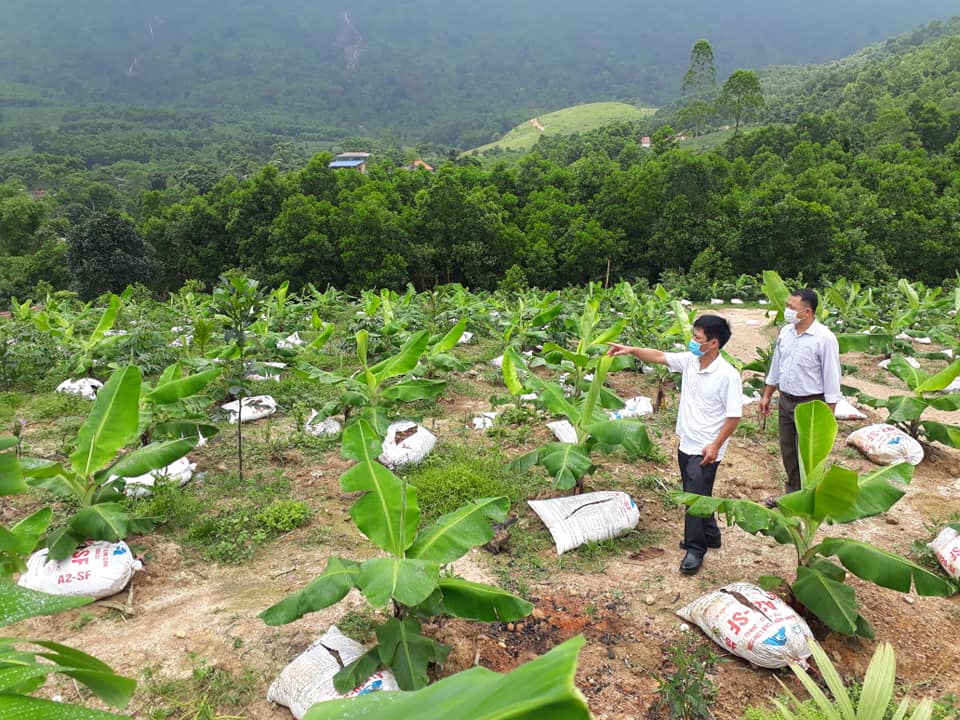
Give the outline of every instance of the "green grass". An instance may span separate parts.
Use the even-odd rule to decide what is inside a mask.
[[[452,444],[442,445],[423,463],[407,473],[406,479],[416,487],[422,522],[429,522],[478,498],[506,496],[512,505],[521,502],[534,495],[544,482],[542,478],[530,473],[519,473],[508,471],[506,467],[508,460],[499,449]]]
[[[615,122],[641,120],[655,113],[655,108],[641,108],[621,102],[599,102],[574,106],[536,117],[545,129],[541,131],[528,121],[512,129],[499,140],[470,150],[466,154],[480,154],[486,151],[497,149],[505,151],[529,151],[536,143],[542,135],[569,135],[580,132],[584,132],[605,126]]]
[[[247,667],[235,673],[190,653],[194,665],[190,676],[185,678],[169,678],[161,677],[156,667],[148,667],[143,670],[143,681],[141,688],[146,692],[148,708],[145,717],[151,720],[224,720],[228,718],[247,718],[247,714],[238,714],[252,699],[259,680],[257,673]],[[224,714],[224,710],[232,711]]]

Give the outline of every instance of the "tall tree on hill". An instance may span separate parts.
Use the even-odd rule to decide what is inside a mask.
[[[85,300],[93,299],[105,292],[120,292],[133,282],[147,282],[151,276],[153,264],[147,248],[130,219],[115,211],[107,211],[93,214],[68,234],[67,263],[80,297]]]
[[[755,116],[764,104],[763,92],[758,76],[752,71],[739,69],[733,72],[723,85],[718,103],[718,107],[734,119],[735,135],[738,134],[740,125]]]
[[[710,114],[711,108],[708,98],[715,88],[716,84],[716,73],[713,48],[707,39],[700,39],[693,45],[689,67],[684,76],[682,91],[691,93],[693,99],[681,113],[686,116],[695,124],[695,135],[700,135],[707,118]]]

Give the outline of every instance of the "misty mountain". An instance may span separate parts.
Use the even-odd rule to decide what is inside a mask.
[[[676,0],[670,4],[617,0],[534,2],[530,0],[447,1],[279,0],[269,3],[169,0],[77,0],[5,0],[0,10],[0,78],[43,90],[74,103],[165,104],[231,113],[278,111],[357,134],[392,131],[401,137],[468,145],[485,140],[528,116],[581,102],[615,99],[658,105],[677,97],[692,44],[702,36],[715,48],[719,79],[738,67],[823,62],[956,11],[954,0],[917,0],[910,4],[885,0],[848,0],[844,2],[771,3],[764,0]]]

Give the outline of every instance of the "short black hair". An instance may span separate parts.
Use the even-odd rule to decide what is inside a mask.
[[[731,336],[732,332],[728,321],[720,316],[714,315],[703,315],[696,318],[693,324],[693,328],[699,328],[703,330],[707,340],[718,339],[720,348],[723,348]]]
[[[815,313],[818,307],[818,295],[814,290],[807,288],[800,288],[793,291],[790,295],[798,297]]]

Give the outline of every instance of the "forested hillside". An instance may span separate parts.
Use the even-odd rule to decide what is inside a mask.
[[[931,283],[955,282],[960,264],[955,248],[960,226],[960,54],[955,21],[930,25],[830,65],[779,70],[780,91],[768,94],[765,113],[778,122],[727,131],[727,141],[709,150],[679,146],[669,114],[571,135],[542,136],[530,154],[501,163],[497,154],[477,158],[429,154],[437,172],[401,168],[420,151],[388,137],[341,139],[340,147],[373,151],[369,174],[329,169],[330,154],[311,152],[331,145],[316,128],[293,140],[282,128],[266,134],[243,116],[233,126],[219,124],[199,110],[126,108],[111,117],[91,106],[69,112],[57,130],[8,126],[0,138],[7,150],[0,158],[0,296],[34,294],[38,283],[75,288],[88,297],[139,280],[155,291],[171,291],[190,278],[212,284],[223,270],[239,266],[267,283],[333,285],[354,291],[374,286],[425,288],[450,281],[487,289],[503,282],[550,287],[616,278],[656,280],[668,272],[695,297],[705,296],[716,283],[768,268],[816,282],[842,275],[867,282],[903,276]],[[8,120],[43,111],[45,98],[23,83],[8,85]],[[718,109],[709,121],[717,126],[730,120]],[[650,149],[640,146],[643,135],[654,137]]]
[[[605,0],[588,3],[560,0],[549,4],[496,0],[481,2],[421,0],[399,4],[365,0],[342,3],[281,0],[271,3],[169,0],[164,3],[105,1],[7,0],[0,11],[0,64],[4,77],[39,95],[35,101],[53,112],[69,107],[68,123],[92,104],[163,106],[202,122],[239,113],[262,129],[283,127],[288,133],[311,128],[330,137],[392,133],[406,140],[439,142],[465,148],[484,143],[528,117],[582,102],[617,99],[658,106],[678,95],[688,49],[698,37],[709,37],[717,49],[718,68],[723,75],[738,67],[825,61],[955,11],[950,0],[920,0],[908,4],[882,0],[774,4],[759,0],[734,0],[720,4],[689,0],[655,4]]]

